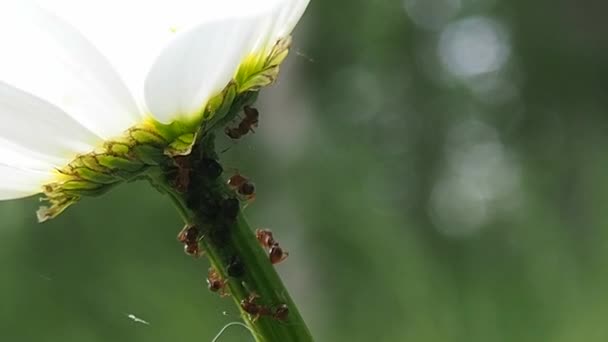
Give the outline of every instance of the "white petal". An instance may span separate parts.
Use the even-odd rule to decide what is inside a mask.
[[[36,160],[41,160],[56,167],[61,167],[74,158],[76,154],[90,152],[101,143],[101,139],[92,133],[60,109],[29,94],[0,82],[0,136],[5,152],[0,154],[0,163],[16,166],[13,162],[14,156],[8,156],[9,151],[30,156]],[[21,167],[34,167],[30,164]]]
[[[268,0],[259,2],[227,1],[223,3],[233,5],[225,8],[216,7],[206,13],[213,13],[214,18],[176,37],[162,52],[152,67],[145,84],[145,98],[148,109],[155,118],[163,122],[170,122],[181,116],[191,116],[202,110],[209,98],[218,93],[226,86],[245,57],[252,53],[268,53],[278,40],[290,34],[307,7],[309,0]]]
[[[265,26],[260,28],[258,40],[253,50],[253,53],[267,53],[274,45],[277,41],[290,35],[296,25],[304,13],[310,1],[311,0],[278,0],[278,8],[273,17],[269,19]]]
[[[64,0],[35,0],[35,1],[76,27],[103,54],[118,71],[141,106],[144,102],[143,98],[144,80],[153,62],[166,45],[170,41],[180,32],[184,32],[200,23],[215,20],[219,13],[230,11],[238,15],[250,12],[252,8],[259,7],[258,3],[274,2],[279,0],[171,0],[88,0],[84,1]]]
[[[73,28],[49,13],[25,1],[1,0],[0,5],[0,41],[2,45],[0,56],[0,80],[36,96],[60,108],[90,130],[105,139],[118,135],[139,120],[139,112],[127,89],[105,58],[83,37]]]
[[[310,1],[311,0],[284,0],[284,5],[273,34],[275,39],[279,39],[291,34],[296,25],[304,13]]]
[[[182,32],[186,32],[201,23],[216,22],[229,17],[249,17],[271,7],[282,11],[260,21],[251,33],[258,36],[257,42],[264,37],[265,43],[273,44],[277,37],[281,37],[290,32],[306,7],[308,0],[177,0],[170,1],[164,0],[90,0],[84,1],[62,0],[35,0],[76,27],[107,57],[123,78],[141,107],[145,107],[144,94],[144,85],[148,72],[165,46]]]
[[[4,200],[20,198],[30,196],[42,191],[41,185],[49,180],[49,174],[42,173],[23,169],[16,168],[0,164],[0,200]]]
[[[268,6],[259,5],[254,8],[250,7],[248,12],[222,11],[215,12],[217,19],[205,22],[178,36],[163,50],[148,74],[145,84],[145,97],[148,108],[156,119],[163,122],[173,121],[179,116],[192,116],[202,109],[211,96],[218,94],[230,81],[242,61],[260,39],[260,28],[267,27],[270,20],[275,17],[278,9],[275,2],[268,2]]]

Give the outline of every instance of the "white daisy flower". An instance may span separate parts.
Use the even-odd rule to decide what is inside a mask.
[[[291,32],[307,7],[309,0],[57,0],[1,0],[0,8],[0,115],[0,200],[13,199],[43,193],[51,205],[38,213],[40,220],[51,219],[84,195],[102,193],[120,182],[138,177],[168,153],[186,153],[199,129],[220,123],[228,113],[254,100],[256,91],[274,81],[280,64],[287,55]]]

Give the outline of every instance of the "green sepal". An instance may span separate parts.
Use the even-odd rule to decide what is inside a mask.
[[[219,118],[224,117],[228,113],[231,108],[234,101],[237,95],[237,85],[234,83],[230,83],[224,91],[223,100],[220,107],[215,109],[214,116]]]
[[[99,184],[111,184],[120,181],[120,179],[118,179],[113,175],[101,172],[85,167],[78,167],[74,168],[73,172],[77,177],[81,178],[86,181],[88,181]]]
[[[153,132],[149,130],[135,128],[129,131],[130,136],[139,144],[146,145],[150,145],[159,147],[167,145],[167,141],[159,134]]]
[[[111,142],[112,143],[108,143],[109,147],[109,151],[114,154],[121,155],[125,155],[129,153],[130,147],[127,145],[123,143],[119,143]]]
[[[84,166],[92,170],[98,171],[101,172],[107,172],[107,168],[104,167],[100,165],[94,155],[86,155],[78,158],[75,160],[77,161],[79,160]]]
[[[42,200],[47,200],[51,202],[51,206],[41,206],[36,212],[38,220],[41,223],[54,218],[66,210],[70,206],[80,200],[80,196],[65,195],[60,198],[55,198],[51,199],[47,198]]]
[[[162,149],[155,147],[147,145],[137,145],[131,148],[131,152],[135,158],[139,160],[148,165],[154,165],[154,166],[162,164],[167,158]]]
[[[103,186],[96,188],[92,188],[88,189],[75,187],[74,189],[63,189],[64,193],[68,195],[76,196],[83,197],[81,196],[92,197],[97,197],[102,195],[106,193],[111,190],[115,186],[120,183],[114,183],[114,184]]]
[[[242,85],[246,83],[249,78],[253,75],[265,69],[266,65],[265,66],[266,59],[259,55],[252,55],[247,57],[239,67],[238,71],[235,77],[235,81],[239,86],[239,92],[242,92]]]
[[[279,72],[279,67],[289,54],[289,49],[291,45],[291,37],[287,37],[278,41],[269,52],[267,56],[261,55],[253,55],[248,57],[242,64],[239,69],[235,78],[239,86],[239,92],[253,91],[257,91],[263,87],[273,84],[277,77]]]
[[[224,92],[221,93],[211,98],[208,103],[207,108],[204,114],[203,113],[204,119],[204,121],[213,119],[213,115],[214,115],[217,109],[221,107],[223,102],[224,102]]]
[[[164,150],[164,154],[171,157],[184,155],[188,155],[191,151],[193,145],[195,141],[196,135],[191,133],[189,133],[178,137]]]
[[[214,120],[220,120],[227,112],[230,108],[237,94],[237,87],[235,83],[231,82],[221,93],[213,97],[209,102],[206,108],[205,112],[203,116],[205,121]]]
[[[291,46],[292,42],[291,36],[290,36],[278,41],[274,47],[266,62],[266,66],[269,67],[277,66],[283,63],[283,62],[289,54],[289,50]]]
[[[63,191],[69,191],[71,192],[77,190],[96,190],[104,186],[103,185],[103,184],[96,183],[84,180],[72,180],[61,183],[60,186]]]
[[[96,155],[97,160],[100,165],[112,170],[122,171],[133,172],[141,171],[145,166],[142,162],[134,160],[130,160],[125,158],[111,155]]]
[[[241,85],[239,89],[241,92],[250,91],[257,91],[262,88],[271,85],[276,79],[278,75],[280,66],[276,65],[263,70],[257,73],[250,76],[245,83]]]

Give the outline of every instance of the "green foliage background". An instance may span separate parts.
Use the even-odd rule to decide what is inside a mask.
[[[272,228],[291,256],[279,269],[318,341],[606,341],[608,337],[608,272],[605,266],[608,262],[608,126],[606,4],[597,1],[415,0],[314,0],[296,33],[294,50],[277,85],[264,91],[259,104],[262,114],[260,129],[234,146],[223,140],[225,164],[253,178],[258,187],[258,199],[246,210],[253,226]],[[100,198],[85,200],[54,221],[40,226],[35,222],[36,198],[0,203],[0,278],[0,340],[5,341],[210,341],[225,324],[238,318],[232,302],[207,292],[204,280],[208,263],[187,258],[174,238],[182,225],[170,202],[144,183],[133,183]],[[220,341],[250,341],[245,329],[231,328]],[[129,313],[150,322],[149,326],[131,321]]]

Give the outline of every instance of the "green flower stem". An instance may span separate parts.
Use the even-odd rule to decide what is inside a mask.
[[[150,175],[156,185],[171,197],[187,226],[194,226],[201,231],[200,246],[220,277],[226,279],[230,296],[240,312],[244,321],[253,330],[255,340],[262,342],[307,342],[314,341],[295,304],[270,261],[266,251],[262,247],[243,216],[242,209],[238,206],[238,213],[234,211],[234,217],[228,221],[222,216],[223,208],[218,208],[219,214],[211,212],[207,208],[214,203],[225,203],[236,198],[234,192],[229,189],[222,178],[213,179],[205,178],[204,172],[193,167],[189,181],[190,185],[187,191],[179,191],[175,185],[175,179]],[[267,313],[256,317],[244,311],[241,303],[253,294],[259,296],[253,303],[267,309]],[[214,151],[195,151],[189,157],[189,165],[198,165],[202,159],[209,160],[209,156],[217,157]],[[272,315],[280,305],[286,305],[289,312],[285,320],[280,320]]]

